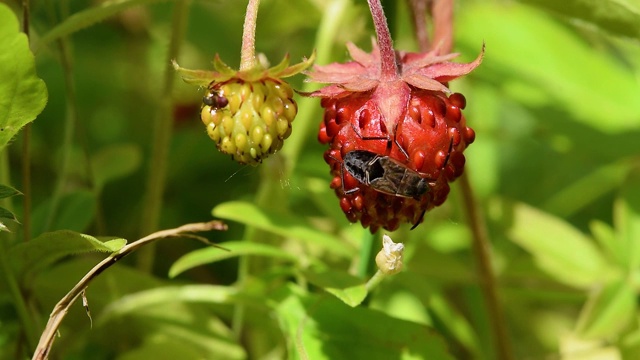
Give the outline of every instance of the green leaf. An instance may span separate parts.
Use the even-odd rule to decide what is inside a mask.
[[[622,355],[622,359],[635,359],[640,358],[640,328],[636,328],[625,335],[624,336],[619,343],[620,345],[620,350]]]
[[[161,1],[162,0],[113,0],[102,2],[97,6],[78,12],[70,16],[46,34],[40,40],[41,44],[46,44],[74,33],[80,30],[93,25],[129,8]]]
[[[444,341],[429,328],[423,325],[391,317],[381,312],[363,307],[352,308],[331,296],[316,296],[305,294],[299,289],[291,285],[287,289],[278,295],[276,311],[289,341],[289,359],[354,359],[383,360],[392,359],[428,359],[432,360],[453,359],[448,353]]]
[[[216,217],[235,221],[285,237],[297,239],[305,242],[309,245],[316,245],[337,255],[347,258],[355,256],[355,250],[347,243],[329,234],[314,229],[301,217],[290,215],[271,212],[267,210],[261,209],[249,202],[234,201],[221,204],[213,209],[212,214]]]
[[[4,4],[0,3],[0,151],[4,148],[11,139],[23,126],[32,121],[41,113],[47,103],[47,91],[45,83],[36,76],[34,57],[30,50],[27,36],[19,30],[18,22],[13,12]]]
[[[59,211],[54,218],[49,228],[52,229],[63,229],[72,230],[80,232],[85,231],[94,219],[96,211],[96,197],[93,192],[86,190],[79,190],[66,195],[61,199],[58,207]],[[33,234],[41,234],[44,230],[46,218],[50,209],[51,204],[50,199],[35,210],[33,216]]]
[[[142,156],[140,147],[134,144],[124,144],[106,147],[93,156],[91,160],[95,186],[100,189],[107,183],[115,179],[123,177],[130,174],[140,167]]]
[[[0,207],[0,219],[7,219],[18,222],[17,221],[17,219],[15,215],[10,211],[2,207]]]
[[[22,193],[14,188],[10,186],[6,185],[1,185],[0,183],[0,199],[1,199],[17,195],[22,195]]]
[[[193,359],[202,358],[202,353],[193,348],[192,344],[185,343],[182,339],[178,339],[168,336],[157,336],[151,338],[141,344],[134,349],[122,354],[117,357],[120,360],[156,359],[160,360],[165,359]],[[158,329],[162,331],[167,329]]]
[[[321,271],[306,271],[304,274],[306,279],[311,283],[322,288],[326,291],[332,294],[346,304],[352,307],[360,305],[367,295],[366,282],[362,279],[353,276],[343,271],[325,269]]]
[[[606,165],[598,168],[558,192],[545,203],[544,208],[547,211],[563,217],[571,216],[604,195],[619,187],[629,172],[633,164],[625,161]]]
[[[118,251],[127,244],[127,240],[122,238],[106,237],[97,237],[98,240],[102,242],[104,246],[112,250],[110,252],[114,252]]]
[[[600,246],[615,263],[623,267],[628,267],[628,256],[625,251],[623,243],[617,238],[614,230],[610,225],[598,220],[592,220],[589,225],[594,238],[600,245]]]
[[[234,302],[237,296],[237,290],[232,287],[213,285],[186,285],[182,286],[166,286],[137,292],[123,297],[109,304],[103,311],[98,321],[98,325],[114,318],[121,317],[131,314],[135,314],[141,310],[154,306],[163,304],[179,302],[195,302],[221,304],[226,304]]]
[[[28,242],[19,244],[10,249],[8,256],[12,263],[16,274],[23,274],[27,272],[37,271],[69,255],[91,252],[102,252],[111,253],[123,245],[123,239],[112,240],[107,243],[105,243],[92,236],[67,230],[61,230],[57,231],[45,233]]]
[[[298,258],[295,254],[290,253],[280,248],[265,244],[243,241],[233,241],[217,244],[225,249],[214,248],[210,247],[196,250],[185,255],[178,259],[171,267],[169,271],[169,277],[174,277],[192,268],[234,257],[247,255],[262,256],[285,259],[290,261],[297,262]]]
[[[513,209],[513,223],[509,233],[512,240],[530,252],[534,257],[539,267],[558,280],[572,286],[582,288],[589,288],[594,284],[604,281],[611,274],[610,269],[602,255],[590,240],[590,239],[563,220],[523,204],[516,204]]]
[[[630,270],[634,270],[640,267],[640,171],[636,171],[630,174],[630,175],[620,191],[620,195],[614,205],[614,222],[618,240],[622,243],[623,253],[627,259],[626,264]]]
[[[94,193],[86,190],[81,190],[64,197],[59,208],[60,210],[56,219],[54,228],[81,231],[86,229],[94,219],[96,210],[96,198]]]
[[[561,1],[551,0],[519,0],[521,1],[552,12],[558,15],[569,18],[571,20],[578,19],[596,26],[615,35],[640,39],[640,5],[637,1],[629,0],[565,0]]]
[[[592,294],[583,309],[579,318],[577,327],[578,331],[586,339],[615,338],[628,325],[636,320],[629,314],[635,314],[637,308],[635,291],[631,285],[623,279],[621,279],[610,284]]]
[[[187,359],[217,359],[240,360],[248,358],[244,349],[237,341],[224,323],[215,318],[215,314],[197,309],[191,309],[183,304],[174,302],[146,309],[140,309],[139,313],[120,320],[119,324],[125,323],[127,327],[133,322],[133,329],[141,329],[134,324],[143,324],[144,328],[138,333],[131,329],[124,330],[122,325],[118,326],[119,334],[110,334],[108,330],[101,334],[103,338],[108,338],[111,343],[135,343],[137,337],[144,337],[143,343],[148,345],[137,348],[130,356],[122,357],[130,360],[139,359],[156,359],[160,360]],[[159,352],[153,348],[160,342],[162,348],[167,348],[167,352]],[[134,334],[122,334],[128,330]]]
[[[484,2],[474,2],[465,7],[456,18],[456,32],[467,49],[477,49],[483,41],[487,44],[483,64],[474,72],[475,76],[487,75],[494,81],[498,78],[505,94],[524,104],[542,109],[553,105],[568,113],[567,119],[574,120],[607,134],[621,133],[640,130],[640,100],[640,84],[636,80],[635,74],[625,63],[609,52],[595,50],[592,45],[549,15],[529,7],[511,3],[507,5]],[[519,89],[529,88],[533,91],[514,91],[514,85]],[[539,95],[531,97],[532,93]]]

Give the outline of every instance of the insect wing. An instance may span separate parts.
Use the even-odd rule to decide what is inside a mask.
[[[373,160],[368,166],[370,186],[377,190],[377,191],[396,196],[398,195],[398,187],[401,183],[404,175],[404,169],[400,164],[395,162],[390,157],[379,157]]]
[[[426,180],[417,172],[387,156],[378,158],[380,165],[384,170],[384,174],[381,178],[371,181],[371,186],[382,192],[389,193],[396,196],[411,198],[417,198],[424,194],[429,189]]]
[[[417,198],[423,195],[429,188],[427,181],[417,172],[407,167],[403,164],[387,156],[380,156],[372,152],[364,150],[355,150],[347,153],[344,157],[343,164],[344,169],[354,178],[361,183],[370,186],[376,191],[390,195],[409,198]]]

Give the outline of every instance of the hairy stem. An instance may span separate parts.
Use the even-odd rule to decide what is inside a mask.
[[[240,71],[251,69],[255,66],[256,59],[255,56],[255,33],[257,21],[257,17],[260,0],[249,0],[245,16],[242,41],[241,56]]]
[[[391,36],[387,23],[386,17],[383,10],[380,0],[368,0],[369,6],[373,20],[377,37],[378,45],[380,49],[381,67],[381,80],[393,80],[397,78],[398,72],[397,64]]]
[[[157,229],[162,206],[166,179],[168,154],[171,145],[172,125],[172,93],[175,80],[175,74],[171,61],[177,57],[186,29],[190,0],[180,0],[175,3],[173,11],[172,30],[167,57],[163,83],[163,90],[159,97],[158,112],[155,117],[150,164],[147,180],[146,195],[142,213],[141,234],[149,233]],[[150,246],[141,251],[138,258],[138,268],[149,273],[153,267],[154,257],[154,247]]]
[[[411,9],[412,17],[412,21],[416,38],[421,52],[425,52],[429,50],[430,43],[428,30],[426,25],[427,19],[427,11],[428,5],[432,0],[408,0],[409,5]]]
[[[226,230],[226,225],[218,221],[212,221],[204,223],[198,223],[188,224],[172,229],[159,231],[144,237],[134,242],[124,246],[119,250],[115,252],[95,266],[57,303],[52,312],[35,351],[32,360],[43,360],[47,359],[59,328],[70,307],[87,288],[90,282],[100,274],[114,264],[127,255],[140,248],[162,238],[187,236],[186,233],[197,232],[201,232],[213,230]]]
[[[453,49],[453,0],[434,0],[432,7],[433,21],[433,28],[434,32],[433,37],[433,42],[429,50],[440,49],[439,54],[445,54],[450,53]]]
[[[473,253],[475,258],[480,285],[488,312],[491,329],[497,353],[500,360],[508,360],[513,359],[513,357],[502,307],[499,299],[496,281],[492,266],[490,251],[490,244],[483,217],[474,196],[467,174],[465,172],[459,179],[464,205],[464,210],[466,214],[473,237]]]

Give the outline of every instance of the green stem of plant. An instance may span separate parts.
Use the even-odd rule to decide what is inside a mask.
[[[490,244],[484,220],[474,196],[473,191],[467,174],[463,173],[459,180],[464,205],[463,207],[467,217],[473,238],[473,253],[476,261],[477,271],[481,288],[489,316],[488,315],[498,357],[501,360],[508,360],[513,359],[513,355],[510,343],[503,311],[498,294],[496,281],[492,266],[490,251]]]
[[[23,238],[25,242],[31,240],[31,154],[30,150],[31,138],[31,121],[23,129],[22,160],[22,182],[23,204],[23,214],[22,218],[23,230]],[[30,7],[29,0],[23,0],[22,3],[23,12],[22,25],[22,30],[28,38],[30,34],[29,30],[30,16]]]
[[[31,238],[31,162],[30,142],[31,136],[31,123],[28,123],[23,129],[22,158],[22,187],[21,191],[23,195],[23,211],[22,220],[23,240],[27,243]]]
[[[287,193],[280,184],[284,174],[284,158],[279,154],[275,154],[266,159],[260,167],[260,183],[254,201],[257,206],[274,212],[285,211],[288,204],[287,197]],[[260,263],[254,260],[249,256],[242,256],[239,260],[238,274],[236,284],[240,289],[244,286],[252,271],[260,271]],[[232,322],[232,330],[237,340],[240,339],[244,326],[245,304],[239,304],[235,306]],[[250,226],[245,229],[244,241],[253,242],[265,241],[274,236]]]
[[[0,273],[4,278],[5,282],[18,316],[21,322],[27,341],[30,350],[34,349],[37,343],[37,334],[34,319],[28,309],[19,287],[12,269],[8,261],[7,255],[10,245],[16,243],[15,233],[0,231]],[[8,156],[8,150],[0,151],[0,184],[9,184],[10,180],[10,172]],[[12,209],[11,202],[11,198],[0,199],[0,205],[10,210]]]
[[[387,275],[382,272],[379,269],[365,285],[367,292],[369,292],[376,288],[384,279]]]
[[[255,57],[255,33],[257,22],[257,17],[260,1],[261,0],[249,0],[244,20],[241,53],[240,71],[244,71],[255,67],[256,58]]]
[[[286,169],[285,176],[291,176],[310,133],[317,128],[318,121],[314,120],[319,108],[319,102],[317,98],[303,97],[298,102],[299,111],[293,126],[293,131],[291,135],[287,140],[281,152],[284,156],[286,160]],[[347,12],[350,2],[346,0],[334,0],[328,4],[325,10],[315,38],[315,45],[317,56],[316,63],[321,64],[329,63],[333,56],[332,48],[339,29]],[[302,90],[304,92],[309,92],[320,86],[317,84],[305,83]]]
[[[34,320],[31,313],[28,309],[24,298],[21,292],[14,273],[8,261],[7,255],[8,249],[8,245],[10,241],[8,232],[0,232],[0,271],[4,277],[15,308],[22,325],[26,338],[28,346],[30,351],[36,348],[38,337],[37,339],[38,334],[36,329]]]
[[[359,264],[358,262],[357,275],[360,277],[365,278],[369,273],[371,265],[371,260],[373,260],[373,254],[376,248],[379,248],[378,243],[374,241],[375,236],[368,231],[364,231],[363,234],[360,247]]]
[[[69,174],[70,162],[73,143],[73,138],[74,128],[78,118],[75,82],[73,72],[72,55],[68,38],[65,37],[58,41],[58,45],[63,69],[65,86],[66,114],[63,126],[63,139],[61,147],[62,158],[60,166],[58,171],[59,175],[52,193],[50,206],[45,223],[44,231],[48,231],[51,227],[57,212],[59,204],[64,192],[64,188]]]
[[[173,11],[172,29],[164,76],[162,92],[158,98],[160,102],[156,105],[159,110],[155,118],[149,171],[147,178],[146,195],[143,207],[140,231],[141,236],[157,230],[163,202],[163,195],[166,183],[168,155],[171,144],[172,127],[173,123],[172,112],[172,93],[175,80],[175,72],[170,60],[177,58],[187,25],[190,0],[180,0],[175,3]],[[148,272],[152,271],[155,254],[155,246],[152,245],[144,248],[139,254],[137,261],[137,265],[140,270]]]

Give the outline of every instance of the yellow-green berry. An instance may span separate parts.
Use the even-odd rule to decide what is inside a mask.
[[[283,81],[277,79],[267,78],[253,83],[234,78],[221,83],[211,82],[203,99],[201,119],[207,126],[207,133],[216,143],[219,150],[232,156],[234,160],[244,164],[258,164],[266,157],[282,148],[283,142],[291,133],[291,124],[297,112],[297,108],[291,87]]]

